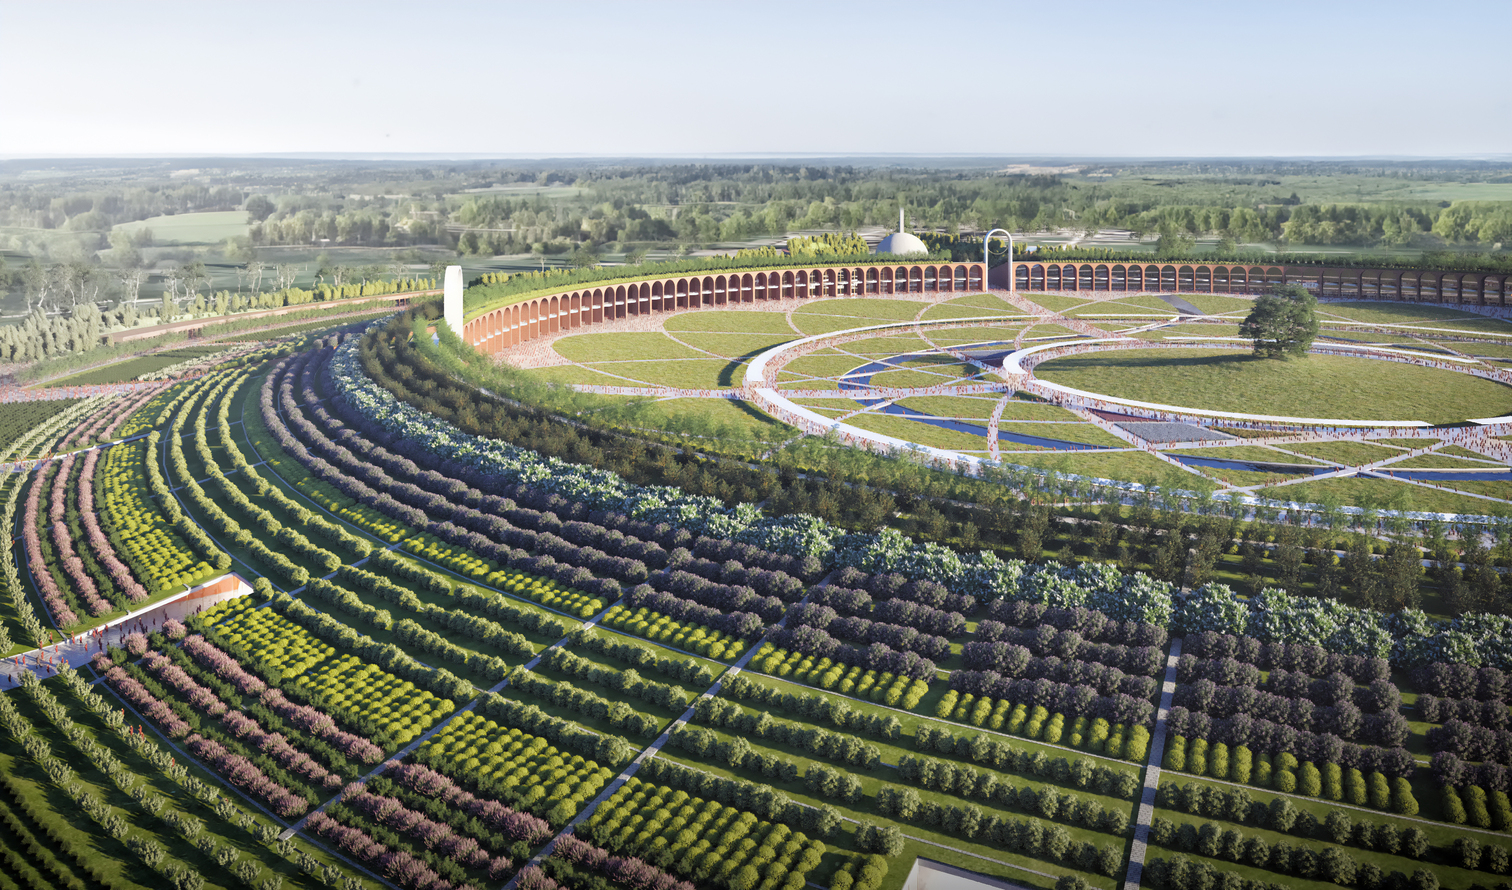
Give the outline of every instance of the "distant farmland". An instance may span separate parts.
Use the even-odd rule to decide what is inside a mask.
[[[151,229],[156,244],[205,244],[221,242],[230,237],[248,234],[247,214],[244,210],[200,212],[155,217],[144,220],[116,225],[113,230],[134,231],[144,227]]]

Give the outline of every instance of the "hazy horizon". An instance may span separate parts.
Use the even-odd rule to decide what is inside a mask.
[[[0,26],[10,39],[0,59],[0,79],[15,86],[0,113],[0,158],[281,157],[442,159],[888,157],[1055,159],[1498,159],[1512,156],[1512,101],[1503,60],[1482,35],[1512,33],[1512,2],[1457,0],[1436,4],[1279,1],[1256,9],[1225,4],[1084,2],[1060,5],[1052,16],[1039,4],[969,0],[942,8],[892,1],[815,3],[775,0],[759,7],[685,0],[558,5],[499,2],[312,4],[276,0],[253,7],[167,1],[134,6],[85,0],[68,4],[0,3]]]

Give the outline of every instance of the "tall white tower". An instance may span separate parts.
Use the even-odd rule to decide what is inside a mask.
[[[443,287],[443,317],[453,334],[459,337],[463,336],[463,297],[464,285],[461,267],[456,264],[445,268]]]

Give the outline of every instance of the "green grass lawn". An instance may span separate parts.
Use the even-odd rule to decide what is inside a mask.
[[[1000,431],[1067,441],[1118,448],[1130,447],[1128,443],[1091,423],[1083,422],[1052,424],[1017,424],[1002,421]],[[1000,447],[1011,447],[1005,441]]]
[[[1404,510],[1485,515],[1496,512],[1501,505],[1491,501],[1457,495],[1452,492],[1418,486],[1409,483],[1383,479],[1351,477],[1299,483],[1266,494],[1277,500],[1304,502],[1316,502],[1321,498],[1332,496],[1347,504],[1359,504],[1366,501],[1383,504],[1392,503],[1395,498],[1401,497]]]
[[[1498,480],[1472,480],[1454,479],[1450,480],[1433,481],[1433,484],[1460,491],[1506,500],[1512,500],[1512,481]],[[1499,512],[1505,506],[1483,501],[1480,512],[1489,514]]]
[[[541,380],[553,383],[574,383],[608,385],[628,385],[625,380],[586,368],[570,365],[562,365],[542,368],[526,369],[522,373]]]
[[[1426,454],[1389,464],[1385,469],[1432,468],[1463,468],[1492,470],[1496,469],[1498,465],[1481,461],[1467,460],[1449,456],[1441,451]]]
[[[626,332],[583,334],[560,338],[552,346],[559,355],[576,362],[643,361],[648,360],[706,358],[704,354],[681,344],[660,333]]]
[[[900,400],[897,404],[908,409],[938,416],[977,419],[984,421],[989,420],[998,399],[991,397],[957,396],[924,396]]]
[[[783,373],[793,375],[792,379],[799,377],[812,377],[831,378],[843,375],[866,363],[864,359],[830,352],[820,351],[791,360],[783,368]]]
[[[1414,326],[1425,329],[1425,334],[1438,332],[1431,329],[1449,330],[1476,333],[1480,332],[1507,335],[1512,334],[1512,324],[1501,320],[1477,316],[1467,320],[1455,320],[1447,323],[1437,324],[1430,323]],[[1498,337],[1496,342],[1507,342],[1505,337]]]
[[[924,320],[936,320],[978,318],[1000,314],[1009,317],[1019,314],[1014,306],[1002,312],[971,306],[956,306],[945,304],[929,307],[920,318]]]
[[[1114,302],[1116,303],[1093,303],[1067,313],[1068,317],[1083,319],[1095,324],[1143,324],[1156,322],[1164,318],[1173,320],[1177,317],[1174,312],[1162,312],[1158,310]]]
[[[1321,316],[1333,315],[1360,322],[1407,324],[1420,322],[1463,321],[1479,321],[1486,320],[1484,316],[1443,306],[1416,304],[1406,304],[1372,301],[1345,301],[1320,304],[1318,311]]]
[[[925,329],[925,333],[929,340],[941,346],[958,346],[965,347],[975,344],[1005,341],[1011,344],[1024,329],[1024,325],[1001,325],[981,324],[983,325],[962,328],[937,330]]]
[[[667,317],[662,324],[666,331],[678,332],[757,333],[798,336],[788,323],[784,313],[768,311],[700,310],[684,312]]]
[[[824,417],[834,419],[838,419],[846,414],[851,413],[849,409],[844,409],[819,405],[808,404],[807,401],[795,401],[796,404]]]
[[[246,235],[248,230],[248,214],[244,211],[207,211],[155,217],[140,221],[125,223],[115,226],[112,231],[134,232],[143,228],[151,229],[154,242],[161,244],[208,244],[221,242],[230,237]]]
[[[1440,341],[1430,341],[1441,348],[1452,349],[1467,355],[1497,359],[1512,359],[1512,344],[1500,343]]]
[[[1154,333],[1169,335],[1187,335],[1221,337],[1237,337],[1239,328],[1236,324],[1188,323],[1190,324],[1177,324],[1157,329]]]
[[[1217,447],[1202,449],[1191,448],[1167,451],[1166,454],[1193,456],[1207,458],[1265,462],[1319,465],[1318,462],[1296,457],[1265,446],[1255,446],[1238,445],[1226,447]]]
[[[49,385],[58,386],[106,384],[131,381],[144,374],[155,372],[179,363],[223,351],[228,347],[222,345],[204,345],[200,346],[187,346],[136,357],[53,381]]]
[[[1017,314],[1021,312],[1019,308],[996,294],[976,294],[951,299],[938,304],[934,308],[942,307],[980,309],[985,310],[984,314],[990,314],[996,312],[1004,312],[1012,314]]]
[[[769,334],[742,334],[679,332],[674,335],[680,341],[696,348],[706,350],[715,354],[732,358],[755,355],[796,338],[796,334],[787,337]]]
[[[906,299],[836,298],[805,304],[793,313],[795,319],[813,315],[830,315],[856,319],[873,319],[877,323],[912,320],[932,304],[926,302]]]
[[[980,373],[976,367],[943,355],[932,355],[897,363],[900,367],[875,373],[871,378],[871,385],[879,387],[926,387],[973,377]]]
[[[593,363],[589,367],[649,385],[685,388],[726,388],[732,385],[731,381],[722,379],[730,363],[719,359],[692,358],[656,361],[625,361]]]
[[[690,434],[722,439],[753,439],[765,441],[782,434],[791,434],[795,431],[742,402],[726,399],[672,399],[655,403],[651,408],[677,420],[663,428],[670,430],[680,429]]]
[[[1350,357],[1315,355],[1277,360],[1227,350],[1167,349],[1122,351],[1065,357],[1040,364],[1035,373],[1041,378],[1083,390],[1137,400],[1213,410],[1300,417],[1363,420],[1419,420],[1437,424],[1512,412],[1512,388],[1466,375],[1405,364]]]
[[[1080,298],[1051,294],[1019,294],[1031,302],[1055,313],[1061,313],[1074,307],[1081,307],[1089,301],[1085,298]]]
[[[1473,459],[1485,462],[1498,463],[1497,461],[1479,453],[1459,446],[1452,445],[1448,445],[1436,450],[1436,454],[1451,455]]]
[[[822,314],[801,315],[795,312],[792,318],[793,324],[799,328],[805,336],[811,336],[858,328],[863,328],[894,321],[885,319],[846,317]]]
[[[885,358],[909,353],[935,349],[922,337],[906,332],[899,333],[848,341],[837,345],[835,348],[854,354]]]
[[[1402,451],[1360,442],[1343,441],[1339,442],[1325,442],[1277,445],[1277,447],[1345,465],[1358,465],[1384,459],[1400,453]]]
[[[1387,438],[1372,439],[1371,443],[1392,446],[1397,446],[1403,449],[1411,450],[1438,443],[1439,439],[1426,437],[1421,439],[1413,438],[1405,438],[1401,439]],[[1445,453],[1453,453],[1450,449],[1456,446],[1449,446],[1449,448],[1439,449]]]
[[[922,422],[885,414],[860,414],[845,421],[849,425],[890,436],[909,442],[955,451],[986,451],[990,445],[985,437],[938,427]]]
[[[1058,324],[1046,324],[1035,325],[1025,332],[1025,338],[1046,338],[1064,336],[1072,336],[1079,337],[1083,335],[1079,332]]]
[[[1016,454],[1004,457],[1003,463],[1043,469],[1053,469],[1068,473],[1106,479],[1144,482],[1149,479],[1158,484],[1181,488],[1191,488],[1195,478],[1149,454],[1137,451],[1106,453],[1070,452],[1047,452],[1040,454]]]
[[[1302,474],[1287,474],[1197,466],[1192,467],[1207,477],[1238,487],[1273,484],[1291,479],[1298,478]]]

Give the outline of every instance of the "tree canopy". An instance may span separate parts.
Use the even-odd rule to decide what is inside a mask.
[[[1316,314],[1316,299],[1306,288],[1299,285],[1285,285],[1275,288],[1258,298],[1253,310],[1240,326],[1240,336],[1254,340],[1254,355],[1272,358],[1306,354],[1320,329]]]

